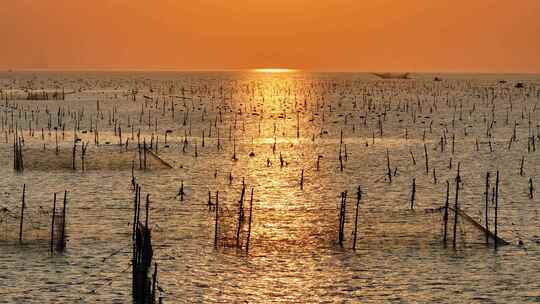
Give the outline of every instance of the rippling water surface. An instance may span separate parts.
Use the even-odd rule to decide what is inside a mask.
[[[382,80],[368,74],[265,73],[79,72],[0,72],[2,94],[0,148],[0,303],[123,303],[131,301],[131,236],[133,216],[132,168],[144,195],[150,194],[149,217],[163,303],[380,302],[518,303],[540,301],[540,229],[538,196],[529,197],[529,179],[535,187],[539,176],[539,129],[540,77],[535,75],[442,75],[443,81],[433,81],[434,75],[416,75],[414,80]],[[465,220],[458,221],[456,249],[452,245],[452,224],[447,247],[443,243],[442,213],[437,209],[444,206],[448,180],[451,206],[455,198],[455,180],[459,163],[460,177],[459,207],[481,225],[485,225],[485,174],[490,171],[489,226],[493,231],[495,209],[491,197],[497,169],[500,173],[498,234],[510,244],[495,251],[492,245],[485,247],[483,233]],[[50,254],[48,242],[53,193],[61,194],[68,190],[68,242],[66,252]],[[236,248],[237,215],[242,183],[246,186],[245,211],[247,215],[253,188],[251,238],[247,253],[247,223],[241,227],[240,249]],[[149,169],[141,171],[136,145],[139,130],[141,139],[158,146],[155,152],[171,169],[149,155]],[[25,171],[21,174],[13,171],[13,141],[15,129],[24,140]],[[345,244],[338,245],[340,194],[347,190]],[[208,206],[208,192],[213,204],[219,190],[219,248],[214,248],[214,210]],[[25,100],[29,92],[60,92],[64,89],[66,100]],[[22,245],[18,241],[22,186],[26,183],[26,206]],[[357,248],[352,250],[358,185],[363,194],[358,207]],[[88,142],[85,172],[81,171],[81,145]],[[78,138],[75,170],[71,169],[74,136]],[[410,209],[413,178],[416,185],[414,210]],[[177,195],[183,182],[185,195],[182,202]],[[424,144],[429,157],[427,175]],[[393,180],[388,181],[388,158]],[[58,135],[59,153],[54,153]]]

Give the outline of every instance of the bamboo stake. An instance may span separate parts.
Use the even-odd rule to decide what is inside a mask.
[[[494,249],[497,250],[498,248],[498,204],[499,184],[499,172],[497,169],[496,178],[495,197],[495,206],[494,225]]]
[[[249,216],[248,233],[246,247],[246,253],[249,252],[250,237],[251,233],[252,220],[252,216],[253,196],[253,187],[251,190],[250,206],[249,213],[250,214]]]
[[[54,230],[56,211],[56,193],[54,193],[53,202],[52,220],[51,227],[50,247],[50,252],[53,253],[54,235]]]
[[[215,220],[214,239],[214,247],[217,248],[218,242],[218,230],[219,212],[219,191],[216,191],[216,195],[215,214]]]
[[[357,193],[357,201],[355,215],[355,222],[354,237],[352,250],[356,250],[357,234],[358,222],[358,218],[359,204],[361,199],[362,193],[361,188],[362,187],[358,186]]]
[[[455,250],[456,246],[457,228],[458,220],[458,210],[459,190],[459,186],[461,179],[460,180],[459,167],[459,162],[458,165],[458,170],[457,175],[455,179],[456,183],[456,192],[455,196],[454,213],[455,213],[454,218],[453,237],[453,247]]]
[[[448,219],[449,199],[449,193],[450,185],[448,179],[446,182],[447,187],[446,194],[446,198],[444,210],[444,219],[443,217],[444,223],[444,231],[443,240],[445,247],[447,243],[447,237]]]
[[[488,214],[489,192],[489,188],[490,184],[489,183],[490,178],[490,174],[488,171],[486,174],[485,197],[485,223],[486,233],[485,238],[486,236],[486,245],[489,245],[489,221]]]
[[[19,243],[22,243],[23,226],[24,218],[25,200],[25,194],[26,186],[24,183],[23,188],[22,200],[21,209],[20,223],[19,230]]]

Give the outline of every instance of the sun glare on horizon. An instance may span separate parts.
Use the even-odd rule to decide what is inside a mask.
[[[296,71],[295,69],[283,68],[255,68],[257,69],[252,69],[252,71],[260,73],[288,73]]]

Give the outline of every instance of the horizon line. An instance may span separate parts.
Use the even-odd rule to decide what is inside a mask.
[[[532,71],[445,71],[425,70],[412,72],[409,70],[374,70],[370,71],[364,70],[333,70],[286,68],[252,68],[230,69],[180,69],[172,68],[170,69],[156,68],[84,68],[1,68],[0,72],[4,73],[11,72],[166,72],[189,73],[226,72],[241,72],[260,73],[266,70],[282,70],[287,73],[331,73],[354,74],[390,73],[430,74],[466,74],[477,74],[491,75],[495,74],[512,75],[526,74],[531,75],[540,75],[540,71],[530,72]]]

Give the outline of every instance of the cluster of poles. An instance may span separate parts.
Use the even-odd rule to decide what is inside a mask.
[[[134,302],[138,304],[152,304],[156,303],[157,287],[158,282],[157,278],[158,268],[157,262],[154,262],[154,272],[150,277],[150,272],[152,265],[153,252],[151,236],[151,230],[149,227],[149,217],[150,195],[146,195],[145,213],[144,222],[141,218],[141,186],[135,182],[134,187],[134,198],[132,242],[132,293]],[[159,297],[159,304],[162,300],[162,297]]]

